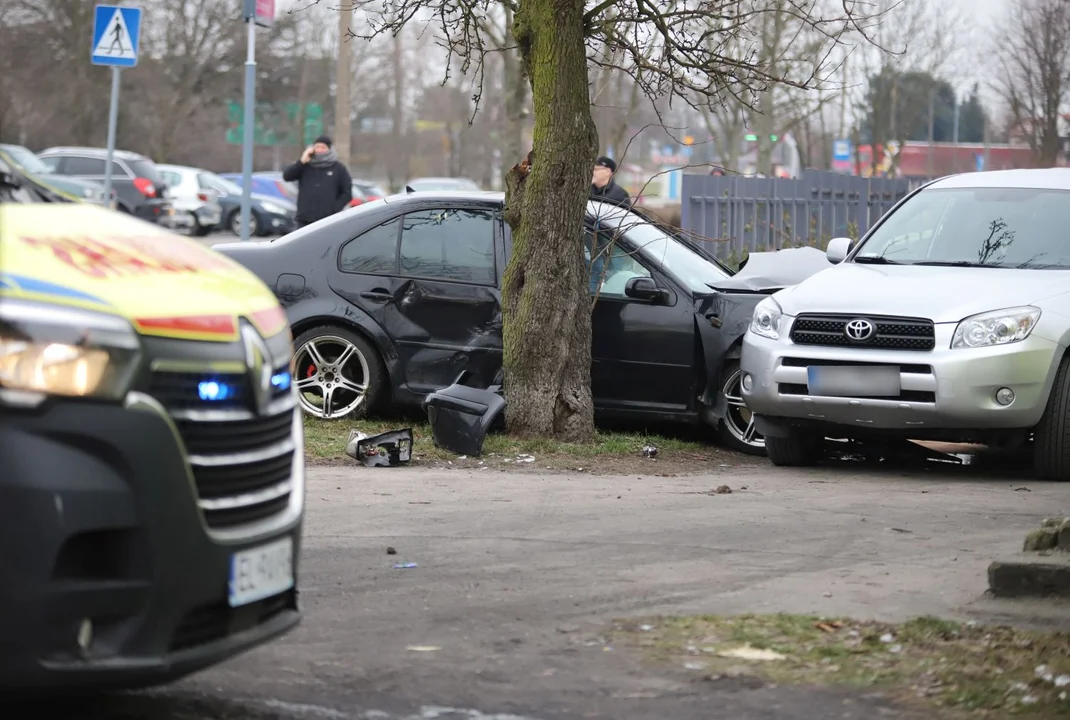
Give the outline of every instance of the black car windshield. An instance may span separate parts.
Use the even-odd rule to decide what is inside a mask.
[[[9,157],[10,161],[23,171],[32,175],[43,175],[52,174],[53,170],[29,150],[27,148],[15,145],[0,145],[0,151],[2,151]]]
[[[853,258],[857,263],[1015,268],[1070,268],[1070,191],[1050,189],[1015,188],[949,188],[923,190],[905,203],[881,224],[865,242]]]
[[[603,204],[591,203],[592,209],[603,227],[620,232],[646,257],[652,259],[695,292],[708,293],[711,285],[731,276],[717,265],[677,240],[656,225],[635,213]]]

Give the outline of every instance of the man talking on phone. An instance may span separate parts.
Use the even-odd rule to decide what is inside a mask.
[[[298,228],[311,224],[345,209],[352,199],[352,180],[347,168],[340,162],[329,137],[323,134],[310,146],[305,149],[299,161],[285,168],[282,179],[298,183],[297,213],[295,219]]]

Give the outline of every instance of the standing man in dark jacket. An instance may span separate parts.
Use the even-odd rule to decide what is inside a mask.
[[[299,228],[334,214],[346,208],[352,200],[352,182],[350,174],[333,149],[331,139],[324,135],[317,138],[314,144],[306,148],[299,161],[286,168],[283,173],[284,180],[298,183],[297,211],[295,221]]]
[[[613,178],[617,169],[616,163],[610,158],[603,156],[596,160],[592,176],[592,184],[589,196],[591,199],[618,205],[628,208],[632,206],[631,199],[623,188],[616,184]]]

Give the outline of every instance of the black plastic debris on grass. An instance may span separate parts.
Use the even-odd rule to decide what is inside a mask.
[[[408,428],[371,436],[356,430],[350,431],[345,450],[346,454],[368,467],[388,467],[400,465],[410,461],[414,442],[412,430]]]
[[[506,402],[501,394],[500,373],[493,384],[484,390],[466,385],[471,375],[466,371],[460,374],[452,385],[428,395],[423,404],[432,430],[432,438],[436,446],[460,455],[475,457],[481,456],[484,441],[491,428],[503,418]]]

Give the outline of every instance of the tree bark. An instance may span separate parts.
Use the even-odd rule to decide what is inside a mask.
[[[502,296],[505,391],[508,404],[507,418],[510,432],[519,436],[549,436],[582,443],[594,439],[593,406],[590,384],[591,348],[590,296],[582,242],[582,229],[591,168],[597,149],[597,133],[591,113],[583,20],[584,0],[521,0],[513,28],[531,85],[534,113],[534,140],[529,174],[520,163],[511,170],[507,180],[506,219],[513,231],[512,255],[505,271]]]

